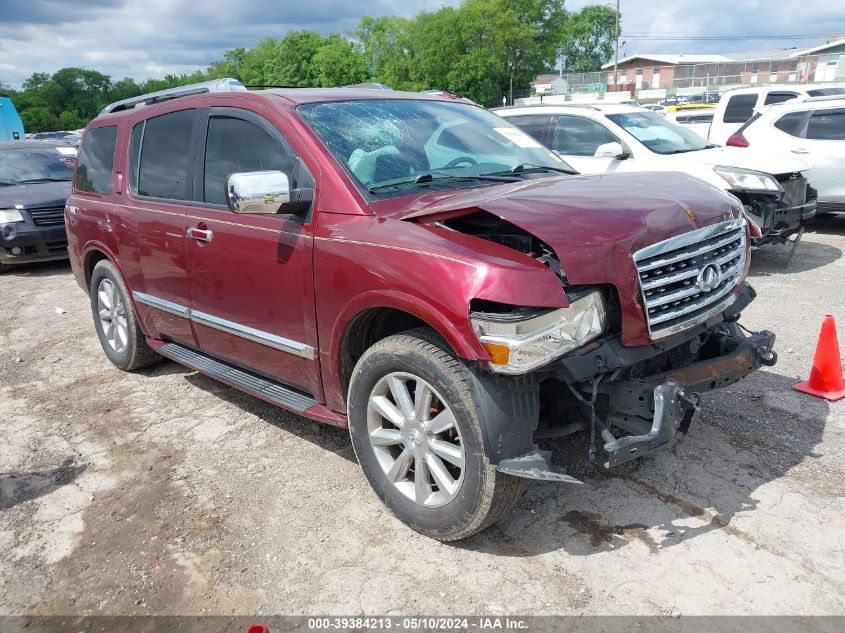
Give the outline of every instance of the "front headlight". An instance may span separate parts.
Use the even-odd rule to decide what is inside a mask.
[[[24,220],[23,216],[18,210],[14,209],[0,209],[0,224],[19,222],[23,222]]]
[[[605,330],[606,314],[605,303],[601,292],[595,290],[571,303],[570,307],[549,311],[538,315],[524,316],[509,313],[501,314],[475,312],[470,314],[473,329],[491,358],[491,369],[502,374],[522,374],[542,366],[598,337]]]
[[[769,175],[761,172],[730,167],[716,166],[713,170],[730,185],[732,189],[758,191],[763,191],[775,193],[783,191],[779,183]]]

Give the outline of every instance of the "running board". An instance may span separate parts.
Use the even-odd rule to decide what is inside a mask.
[[[212,378],[276,405],[296,412],[302,413],[317,403],[312,397],[280,384],[217,360],[205,354],[175,343],[166,343],[156,348],[158,353]]]

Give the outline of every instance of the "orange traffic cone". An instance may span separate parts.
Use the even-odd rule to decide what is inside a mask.
[[[840,400],[845,397],[845,385],[841,363],[840,354],[834,319],[832,315],[825,315],[820,334],[809,380],[793,385],[795,390],[832,401]]]

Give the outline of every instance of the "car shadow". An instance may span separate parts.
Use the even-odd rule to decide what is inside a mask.
[[[812,233],[805,233],[804,237],[797,247],[794,256],[787,267],[787,262],[791,245],[767,245],[753,250],[751,258],[749,277],[763,277],[780,274],[791,274],[804,272],[823,267],[837,260],[843,256],[840,248],[812,240]]]
[[[51,493],[57,489],[72,482],[80,476],[87,468],[87,464],[75,465],[73,457],[67,457],[62,464],[53,469],[42,471],[18,473],[0,473],[0,511],[5,510],[19,504]]]
[[[192,385],[201,389],[210,395],[233,405],[284,431],[311,442],[356,464],[357,460],[354,454],[347,429],[317,422],[283,409],[197,372],[191,373],[191,370],[169,362],[165,364],[175,365],[187,373],[185,379]]]
[[[829,410],[829,403],[792,391],[795,379],[762,370],[726,389],[704,395],[704,410],[701,419],[688,435],[653,454],[609,471],[588,461],[589,436],[581,434],[549,443],[554,464],[585,483],[577,485],[532,482],[512,514],[490,529],[452,546],[504,556],[533,556],[560,550],[579,557],[616,550],[638,542],[654,552],[718,530],[765,549],[766,543],[754,544],[753,537],[731,524],[735,516],[756,511],[758,500],[754,494],[760,487],[787,474],[807,460],[820,458],[815,449],[821,441]]]
[[[38,277],[46,277],[67,274],[71,272],[71,268],[69,260],[59,260],[21,264],[10,266],[3,274],[3,276]]]
[[[531,556],[561,550],[578,557],[616,550],[638,541],[654,552],[718,530],[744,540],[752,538],[731,525],[734,516],[755,511],[758,502],[753,492],[768,482],[781,478],[803,462],[820,457],[815,451],[822,438],[829,410],[829,403],[792,391],[796,379],[761,370],[731,387],[704,394],[702,417],[691,432],[649,456],[609,470],[588,461],[589,435],[582,433],[546,443],[540,447],[552,451],[552,463],[583,482],[584,486],[530,481],[527,491],[510,515],[487,530],[468,539],[445,545],[503,556]],[[170,361],[145,371],[150,376],[182,372],[191,385],[272,425],[356,463],[347,430],[306,419]]]

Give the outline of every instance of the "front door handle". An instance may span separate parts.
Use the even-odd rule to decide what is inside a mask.
[[[187,237],[202,242],[211,242],[213,238],[213,232],[210,230],[198,228],[188,228],[187,231]]]
[[[805,154],[809,154],[809,150],[802,148],[798,148],[791,150],[792,153],[804,155]]]

